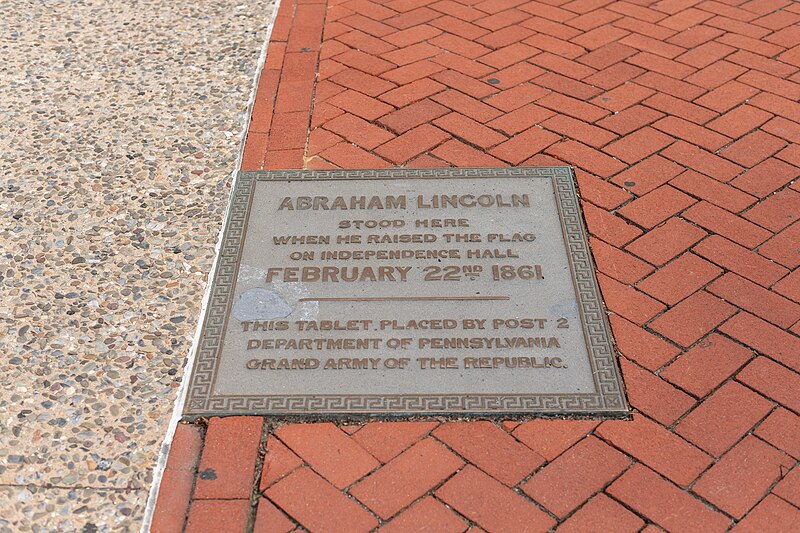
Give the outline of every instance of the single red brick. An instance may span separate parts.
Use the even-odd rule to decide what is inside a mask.
[[[369,531],[378,525],[378,520],[354,501],[343,494],[337,489],[307,467],[303,467],[272,486],[265,494],[277,507],[288,514],[308,530],[324,532],[340,532],[342,524],[347,524],[348,531]]]
[[[791,181],[800,175],[800,169],[776,158],[769,158],[730,182],[731,185],[748,192],[759,197],[764,197],[768,195]]]
[[[449,89],[432,97],[433,100],[439,103],[471,118],[479,122],[484,123],[497,117],[502,113],[498,110],[462,93]]]
[[[725,33],[722,30],[702,25],[697,25],[681,32],[669,38],[667,42],[689,49],[699,46]],[[659,3],[660,6],[670,1],[666,0]],[[673,13],[679,16],[681,13]],[[682,12],[690,11],[685,9]],[[694,3],[692,0],[688,3]],[[680,2],[683,0],[676,0]]]
[[[608,488],[607,492],[630,508],[671,532],[682,533],[690,533],[698,531],[711,532],[722,532],[727,530],[731,521],[723,515],[711,509],[702,502],[659,476],[644,466],[637,464],[624,474]]]
[[[682,420],[676,428],[676,432],[702,449],[716,457],[720,457],[746,433],[771,411],[774,404],[734,381],[725,384]]]
[[[751,251],[736,244],[720,236],[713,235],[694,248],[695,253],[719,265],[763,286],[768,287],[787,274],[788,270]]]
[[[522,26],[540,33],[568,40],[581,34],[581,31],[557,22],[552,21],[540,16],[535,16],[521,23]]]
[[[721,155],[745,167],[752,167],[769,157],[773,155],[786,145],[786,141],[762,131],[754,131],[720,151]]]
[[[698,397],[703,397],[743,366],[752,356],[751,351],[726,338],[714,333],[699,342],[690,350],[681,356],[660,373],[661,377]]]
[[[596,121],[608,115],[609,112],[597,106],[563,95],[556,93],[551,93],[536,101],[537,104],[555,111],[591,123]]]
[[[385,59],[399,66],[402,66],[426,59],[441,53],[440,49],[425,42],[419,42],[402,48],[393,50],[382,54],[381,58]],[[441,37],[437,37],[433,40],[440,38]]]
[[[280,113],[273,116],[268,145],[268,149],[272,151],[276,150],[305,149],[308,132],[308,112],[294,112],[292,113]]]
[[[521,62],[494,73],[491,77],[487,77],[486,82],[490,79],[496,80],[493,84],[497,89],[506,90],[537,77],[544,73],[542,69],[527,62]]]
[[[580,533],[592,531],[601,531],[611,533],[633,533],[641,530],[644,523],[640,518],[612,499],[600,493],[591,499],[563,523],[559,526],[558,533]]]
[[[450,137],[449,135],[435,127],[428,124],[423,124],[401,135],[382,145],[375,150],[377,154],[386,159],[399,165],[428,150]]]
[[[571,59],[576,59],[585,54],[585,48],[576,44],[551,36],[545,34],[539,33],[524,42],[549,53]]]
[[[663,185],[621,208],[618,213],[645,228],[651,228],[693,204],[697,201],[668,185]]]
[[[550,91],[529,83],[524,83],[514,87],[492,95],[483,101],[503,111],[509,112],[519,108],[549,93]],[[481,83],[484,85],[490,87],[490,85]]]
[[[342,42],[351,48],[360,50],[369,54],[380,55],[396,49],[397,47],[383,40],[357,30],[353,30],[337,36],[337,41],[327,41],[324,49],[325,51],[334,45]],[[332,57],[339,54],[329,52],[331,58]],[[342,49],[339,53],[346,51]]]
[[[188,516],[185,529],[185,533],[215,533],[221,531],[245,531],[247,524],[250,507],[248,499],[219,499],[199,500],[195,499],[192,503]]]
[[[666,306],[633,288],[618,282],[604,275],[600,274],[598,278],[606,305],[609,310],[639,325],[643,324],[664,310]]]
[[[682,141],[678,141],[665,149],[662,153],[662,155],[686,167],[722,181],[729,181],[739,174],[743,169],[737,165],[719,157],[694,145]]]
[[[690,82],[700,86],[711,85],[708,80],[709,74],[702,78],[697,76],[695,68],[669,59],[658,56],[648,52],[643,52],[627,59],[626,61],[632,64],[663,75],[679,79],[686,79]]]
[[[393,107],[368,96],[352,90],[347,90],[338,94],[327,100],[329,103],[364,119],[372,121],[393,111]]]
[[[643,74],[635,79],[636,83],[649,87],[659,92],[665,93],[683,100],[692,101],[696,99],[708,91],[695,85],[682,81],[651,71]],[[695,102],[701,104],[700,102]]]
[[[699,291],[673,307],[650,324],[650,328],[682,346],[687,347],[691,345],[736,312],[735,308],[724,301],[704,291]]]
[[[401,85],[425,78],[432,75],[445,70],[444,66],[438,64],[428,60],[423,60],[394,69],[381,74],[381,77],[394,83]]]
[[[347,142],[342,142],[324,151],[320,155],[327,160],[341,168],[391,168],[391,164]]]
[[[496,532],[524,532],[546,531],[555,525],[555,520],[511,489],[496,481],[473,466],[469,465],[445,483],[436,493],[437,497],[469,519],[489,531]]]
[[[525,131],[498,145],[489,151],[491,155],[517,165],[533,155],[542,151],[546,148],[560,139],[560,136],[537,127],[533,127]]]
[[[537,419],[532,421],[522,423],[512,432],[515,437],[540,455],[551,461],[557,457],[574,444],[588,434],[598,425],[598,421],[582,420]]]
[[[459,458],[431,438],[427,438],[414,445],[396,457],[384,466],[358,483],[350,490],[351,494],[384,519],[388,519],[458,470],[464,464]]]
[[[346,113],[329,121],[325,124],[325,128],[364,148],[370,150],[394,138],[392,134],[352,114]]]
[[[800,370],[800,360],[796,357],[800,352],[800,339],[782,330],[755,316],[742,312],[720,328],[723,332],[762,353],[796,370]]]
[[[800,305],[796,304],[733,273],[728,273],[709,286],[708,290],[739,307],[757,315],[783,328],[787,328],[800,319]],[[800,342],[795,346],[800,351]]]
[[[383,40],[399,47],[407,46],[428,40],[440,34],[442,31],[429,25],[420,25],[403,30],[383,37]]]
[[[762,90],[767,91],[796,100],[800,98],[800,84],[780,78],[790,75],[796,71],[795,67],[790,67],[777,61],[741,51],[741,59],[748,58],[741,63],[750,63],[749,67],[754,69],[758,67],[765,71],[750,70],[736,80]],[[750,58],[754,58],[758,66],[751,66],[754,61]]]
[[[201,428],[195,425],[179,424],[176,429],[170,448],[168,461],[161,480],[151,526],[152,531],[182,531],[187,511],[189,507],[196,469],[202,444]]]
[[[556,113],[533,104],[528,104],[503,115],[487,123],[487,125],[508,135],[513,135],[529,128],[536,124],[540,123]]]
[[[563,142],[551,145],[545,152],[594,174],[603,177],[609,177],[625,169],[626,165],[615,159],[601,152],[583,144],[572,140],[565,140]]]
[[[614,246],[619,247],[630,241],[642,233],[640,229],[628,224],[622,219],[602,209],[600,209],[590,204],[584,205],[584,214],[590,233]]]
[[[338,62],[352,68],[374,76],[376,76],[395,67],[393,63],[360,51],[352,49],[336,56],[333,58]]]
[[[608,26],[593,29],[579,34],[570,41],[593,52],[582,57],[578,60],[596,68],[604,68],[610,65],[618,62],[638,52],[632,48],[616,43],[619,39],[629,34],[626,30],[612,26]],[[596,54],[590,58],[591,54]]]
[[[532,82],[538,86],[549,89],[554,92],[581,100],[586,100],[600,94],[602,91],[593,86],[552,72],[549,72],[535,78]],[[601,104],[596,101],[592,101],[596,106]]]
[[[746,218],[767,228],[774,232],[778,232],[787,226],[800,219],[800,194],[794,190],[790,189],[784,189],[756,205],[744,214]]]
[[[382,462],[387,462],[427,435],[431,430],[437,426],[437,422],[373,422],[366,425],[353,436],[354,440]]]
[[[594,148],[598,148],[615,139],[617,135],[603,129],[564,115],[556,115],[543,122],[542,126],[559,134],[567,136]]]
[[[673,345],[648,332],[627,320],[615,315],[611,315],[610,320],[619,351],[627,358],[634,361],[652,371],[656,370],[679,354],[680,350]]]
[[[442,66],[459,72],[468,76],[479,78],[492,72],[492,68],[475,60],[469,59],[453,53],[444,53],[430,59],[431,61]]]
[[[444,14],[448,14],[456,17],[462,20],[471,21],[486,16],[486,13],[451,0],[444,0],[433,3],[429,7]]]
[[[800,103],[767,92],[763,92],[749,100],[750,104],[769,112],[778,115],[795,122],[800,122]]]
[[[304,149],[274,150],[268,149],[265,156],[264,169],[299,169],[303,167],[304,159]]]
[[[623,172],[613,177],[610,181],[616,184],[622,186],[640,196],[645,194],[680,174],[683,170],[680,166],[658,155],[655,155],[629,168]]]
[[[729,55],[737,49],[714,41],[711,41],[689,50],[675,59],[678,61],[690,65],[696,68],[704,68],[719,60]],[[704,12],[697,11],[699,14]]]
[[[248,132],[243,152],[241,170],[262,170],[266,152],[268,139],[268,134]]]
[[[633,421],[606,421],[596,429],[595,434],[657,471],[679,485],[686,487],[703,472],[712,462],[711,457],[661,426],[640,415],[635,415]]]
[[[598,239],[590,238],[590,243],[594,258],[599,271],[625,284],[632,284],[654,270],[652,266],[616,248],[606,244]]]
[[[652,373],[632,363],[624,358],[619,360],[631,406],[660,423],[668,426],[672,424],[695,404],[695,400]]]
[[[529,481],[522,485],[522,490],[561,519],[584,502],[588,498],[615,478],[630,465],[631,460],[593,436],[589,436],[578,443],[534,475]]]
[[[755,248],[771,236],[770,232],[742,218],[712,204],[707,202],[700,202],[683,212],[682,217],[712,232],[723,236],[749,248]]]
[[[796,246],[796,242],[800,242],[800,222],[796,222],[791,226],[783,230],[777,235],[759,247],[758,253],[789,268],[794,269],[800,265],[800,247]]]
[[[655,121],[664,116],[664,114],[649,108],[640,105],[636,105],[601,120],[597,124],[614,132],[620,135],[625,135]]]
[[[653,264],[661,266],[699,241],[706,236],[706,232],[678,218],[671,218],[663,224],[651,230],[628,245],[625,249]]]
[[[375,97],[383,93],[396,87],[395,84],[377,77],[361,72],[357,70],[348,68],[337,73],[331,76],[330,80],[340,85],[357,91],[372,97]]]
[[[432,153],[435,156],[449,162],[458,167],[487,167],[504,166],[504,163],[497,159],[460,142],[455,140],[450,140],[436,148]]]
[[[474,98],[483,98],[500,92],[491,85],[483,81],[472,78],[454,70],[447,69],[432,75],[431,78],[436,81],[444,84],[451,88],[462,92]]]
[[[430,21],[430,25],[445,31],[446,33],[458,35],[466,39],[475,39],[478,43],[477,39],[490,33],[487,29],[457,18],[447,15]]]
[[[317,128],[329,120],[344,113],[341,109],[324,102],[315,104],[312,116],[311,125],[312,128]]]
[[[684,48],[679,46],[673,45],[659,39],[655,39],[651,37],[637,33],[633,33],[619,40],[620,43],[634,48],[643,52],[647,52],[669,59],[673,59],[685,52]]]
[[[752,106],[746,104],[734,108],[718,118],[709,123],[708,127],[723,134],[733,138],[737,138],[760,126],[770,119],[772,115]]]
[[[620,14],[601,8],[581,15],[581,16],[571,19],[567,23],[571,26],[576,27],[585,31],[606,25],[618,19],[622,18]]]
[[[433,124],[447,131],[463,140],[481,148],[486,149],[504,141],[508,138],[507,137],[465,116],[458,113],[451,113],[435,120]]]
[[[687,170],[670,181],[670,185],[734,213],[741,211],[755,202],[756,198],[735,188],[691,170]]]
[[[761,127],[763,130],[794,143],[800,143],[800,124],[787,120],[782,117],[775,117]]]
[[[583,81],[604,89],[609,90],[635,78],[637,83],[642,79],[636,77],[644,73],[644,69],[625,63],[617,63],[600,71],[595,74],[584,79]]]
[[[475,23],[480,26],[494,31],[527,19],[529,15],[523,12],[513,9],[509,9],[504,11],[493,14],[493,15],[476,20]]]
[[[783,532],[789,533],[795,530],[797,524],[800,520],[800,510],[774,495],[768,495],[733,528],[734,533],[761,533],[766,531]]]
[[[308,145],[306,149],[306,155],[311,156],[315,155],[336,144],[343,140],[341,137],[326,130],[321,128],[316,128],[309,133]]]
[[[693,487],[693,491],[739,520],[762,498],[766,495],[773,483],[781,477],[783,469],[787,469],[796,462],[790,457],[753,436],[747,436],[706,473],[699,480]]]
[[[637,285],[639,289],[670,305],[674,305],[699,289],[721,274],[722,270],[711,263],[702,259],[691,253],[687,253],[673,261]]]
[[[420,125],[442,116],[449,112],[447,108],[427,99],[422,100],[381,117],[377,122],[382,125],[399,134],[404,133]]]
[[[303,464],[303,460],[301,459],[285,445],[273,435],[269,435],[267,442],[266,451],[261,475],[260,490],[263,490],[299,467]]]
[[[800,302],[800,270],[795,269],[776,284],[771,287],[772,290],[781,294],[797,302]]]
[[[331,423],[322,423],[318,424],[289,424],[281,426],[274,434],[316,471],[339,489],[343,489],[362,477],[379,465],[378,461],[348,436]]]
[[[386,524],[377,530],[381,533],[401,533],[411,531],[419,531],[427,529],[433,531],[447,533],[461,533],[466,529],[467,525],[465,521],[451,510],[437,500],[432,497],[428,496],[413,505]]]
[[[737,380],[754,389],[784,406],[795,411],[800,411],[800,375],[772,361],[766,357],[759,357],[754,360],[737,375]]]
[[[718,116],[718,114],[703,107],[688,102],[664,93],[658,93],[644,101],[645,105],[663,112],[692,122],[698,124],[704,124],[710,120]]]
[[[501,429],[486,420],[477,422],[457,422],[444,424],[434,431],[433,435],[467,460],[490,475],[507,485],[514,486],[545,462],[545,459],[518,442]]]
[[[632,164],[662,149],[672,143],[675,139],[647,126],[626,136],[604,148],[605,152],[616,157],[621,160]],[[657,126],[661,121],[656,123]]]
[[[576,173],[576,177],[581,198],[594,204],[606,209],[611,210],[632,198],[631,194],[609,182],[579,169]]]
[[[211,418],[209,422],[193,499],[235,498],[249,498],[252,491],[253,473],[260,443],[263,422],[262,418],[238,416],[225,418]]]
[[[287,533],[295,529],[295,524],[282,512],[266,498],[259,498],[258,504],[258,508],[253,529],[253,533]]]
[[[491,50],[474,41],[461,37],[452,33],[444,33],[428,41],[432,44],[439,48],[470,59],[475,59],[491,52]]]
[[[653,127],[673,136],[684,140],[710,151],[715,151],[730,142],[729,138],[719,134],[701,126],[674,116],[668,116],[653,124]]]
[[[755,434],[771,444],[796,458],[800,458],[800,417],[784,408],[778,408],[765,420],[756,429]],[[795,468],[795,483],[800,480],[800,470]],[[796,505],[800,500],[800,492],[797,492],[795,497],[798,501],[793,501]]]
[[[475,40],[483,45],[493,49],[498,49],[511,44],[522,41],[534,33],[532,30],[517,25],[513,25],[493,32],[488,33]],[[539,35],[545,37],[544,33]]]
[[[389,103],[397,107],[403,107],[425,98],[429,97],[445,89],[445,85],[439,83],[428,78],[422,78],[387,92],[379,96],[381,100]]]

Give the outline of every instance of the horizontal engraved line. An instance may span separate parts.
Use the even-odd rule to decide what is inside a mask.
[[[300,298],[299,301],[329,301],[334,302],[338,301],[355,302],[390,301],[454,301],[477,300],[510,300],[510,296],[470,296],[440,297],[433,296],[429,297],[377,297],[355,298]]]

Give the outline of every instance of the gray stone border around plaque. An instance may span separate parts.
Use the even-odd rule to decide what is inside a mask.
[[[206,416],[243,415],[276,416],[305,416],[310,418],[397,417],[445,416],[462,417],[555,416],[562,415],[578,417],[599,416],[619,418],[628,415],[629,411],[606,312],[597,281],[573,174],[571,167],[513,167],[509,168],[477,168],[346,170],[317,171],[297,170],[242,171],[238,174],[223,232],[223,237],[193,368],[189,377],[188,392],[183,414],[188,420]],[[468,178],[514,178],[549,177],[553,185],[579,306],[580,314],[597,393],[543,394],[462,394],[358,395],[214,395],[211,389],[218,368],[226,324],[230,311],[255,183],[259,181],[332,180],[451,179]]]

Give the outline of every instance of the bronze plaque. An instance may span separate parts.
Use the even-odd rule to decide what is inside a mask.
[[[491,415],[530,414],[624,415],[627,407],[607,318],[597,283],[570,167],[517,168],[490,169],[421,169],[241,172],[235,185],[190,380],[184,414],[190,417],[237,414],[284,415]]]

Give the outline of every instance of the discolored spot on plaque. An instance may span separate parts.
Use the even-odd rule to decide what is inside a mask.
[[[571,170],[567,167],[540,168],[242,172],[238,176],[190,382],[185,416],[239,414],[336,416],[341,415],[465,415],[562,414],[620,416],[628,413],[615,352],[595,275]]]

